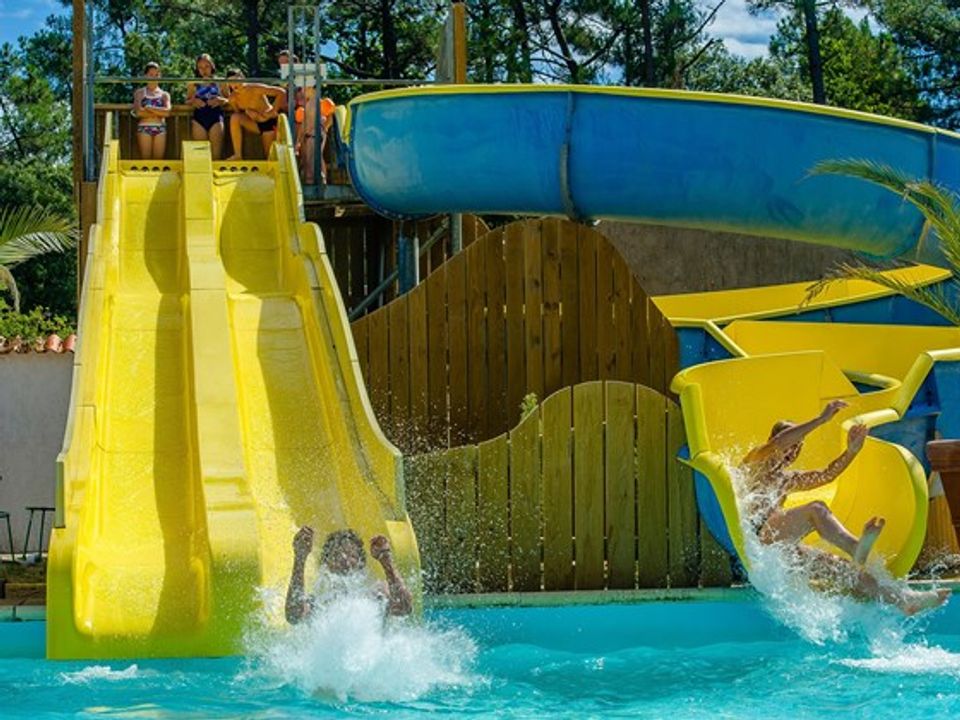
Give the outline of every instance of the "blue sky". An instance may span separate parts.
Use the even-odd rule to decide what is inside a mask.
[[[718,13],[710,31],[713,35],[721,37],[730,51],[751,58],[766,54],[768,41],[776,26],[776,16],[769,13],[756,17],[749,14],[746,8],[746,0],[728,0]],[[41,27],[46,17],[53,13],[65,14],[67,10],[56,0],[0,0],[0,42],[15,42],[18,36],[31,33]]]
[[[0,0],[0,44],[7,42],[14,44],[19,36],[31,34],[41,27],[48,16],[52,14],[66,14],[69,8],[65,8],[56,0]]]

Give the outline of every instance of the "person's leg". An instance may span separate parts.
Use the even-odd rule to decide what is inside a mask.
[[[222,152],[224,131],[223,122],[221,121],[216,123],[210,128],[209,135],[209,139],[211,146],[211,154],[214,161],[219,160]]]
[[[163,131],[154,136],[152,146],[152,159],[156,159],[159,160],[164,159],[165,155],[166,143],[167,135],[165,131]]]
[[[191,120],[191,139],[194,141],[202,141],[208,139],[208,134],[201,124],[195,120]]]
[[[152,137],[138,128],[136,135],[139,154],[140,159],[148,160],[151,159],[152,147]]]
[[[259,131],[255,122],[253,121],[243,113],[238,111],[232,114],[230,118],[230,136],[233,147],[233,154],[226,160],[238,160],[242,159],[243,133],[244,128],[254,133]]]
[[[815,530],[819,533],[824,540],[853,556],[857,550],[858,539],[847,531],[822,501],[815,501],[810,503],[785,510],[778,510],[769,517],[760,532],[760,540],[765,543],[780,542],[798,542]]]
[[[314,185],[314,164],[315,138],[309,135],[304,138],[301,149],[300,158],[303,179],[305,184],[310,185]]]
[[[275,130],[261,133],[261,138],[263,146],[265,159],[269,159],[270,151],[276,135]]]

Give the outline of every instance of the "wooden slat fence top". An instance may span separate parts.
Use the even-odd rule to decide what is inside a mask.
[[[683,438],[678,405],[646,386],[616,381],[594,381],[559,390],[523,418],[514,429],[491,440],[474,445],[426,454],[407,460],[410,511],[426,567],[436,570],[427,588],[442,592],[546,590],[712,586],[730,584],[730,560],[706,531],[696,511],[692,473],[675,459]]]
[[[385,390],[387,399],[374,404],[388,437],[405,452],[420,452],[427,448],[478,442],[508,431],[519,419],[524,398],[532,393],[539,400],[562,388],[599,379],[641,383],[665,392],[678,364],[675,333],[634,279],[625,261],[609,241],[593,229],[556,219],[518,221],[485,234],[421,283],[426,299],[411,293],[368,315],[387,312],[390,331],[382,334],[373,319],[365,322],[369,374],[384,370],[378,361],[387,357],[387,378],[367,381]],[[422,419],[416,402],[426,396],[429,417]]]

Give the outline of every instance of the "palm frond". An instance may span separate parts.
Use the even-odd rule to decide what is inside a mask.
[[[885,273],[884,269],[860,264],[843,263],[829,270],[824,278],[815,283],[808,288],[806,297],[802,304],[807,304],[834,282],[841,280],[865,280],[886,288],[906,298],[929,308],[943,317],[953,325],[960,326],[960,308],[948,297],[943,284],[933,287],[918,287],[896,276]],[[953,280],[951,284],[957,289],[957,281]]]
[[[20,297],[18,287],[14,278],[9,269],[0,264],[0,289],[6,290],[10,293],[13,303],[13,310],[19,313],[20,303]]]
[[[858,178],[878,185],[898,195],[915,206],[924,216],[926,223],[924,232],[933,229],[938,236],[943,253],[955,270],[960,274],[960,197],[950,189],[928,180],[919,180],[891,166],[868,159],[837,159],[819,162],[811,171],[811,175],[836,174]]]
[[[76,227],[70,220],[44,208],[32,206],[21,206],[0,209],[0,265],[11,267],[42,254],[53,252],[61,252],[75,246],[78,234]]]

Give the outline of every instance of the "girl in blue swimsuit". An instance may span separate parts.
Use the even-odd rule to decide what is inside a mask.
[[[228,102],[216,82],[198,82],[189,84],[187,88],[187,104],[194,107],[191,126],[191,136],[194,141],[210,140],[212,159],[220,160],[224,134],[224,115],[223,106]],[[203,53],[197,59],[195,65],[196,76],[201,80],[213,77],[216,70],[213,60],[209,54]]]
[[[150,62],[145,66],[144,75],[152,79],[146,86],[135,91],[133,101],[133,114],[138,118],[137,135],[138,148],[142,159],[162,159],[165,153],[166,143],[166,118],[171,112],[171,102],[169,93],[160,89],[154,78],[160,78],[160,67],[156,62]]]

